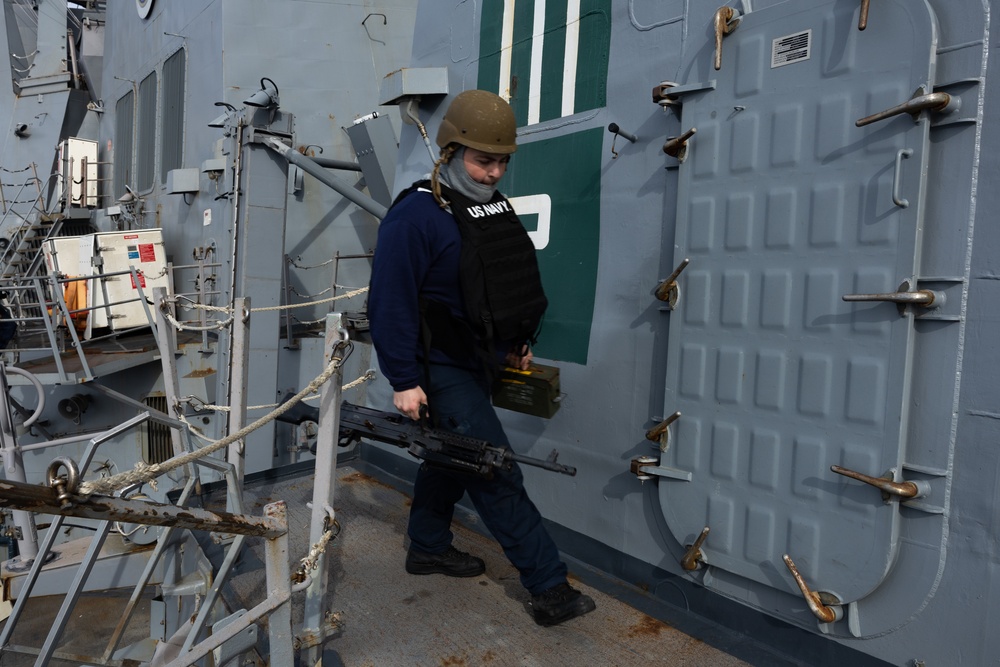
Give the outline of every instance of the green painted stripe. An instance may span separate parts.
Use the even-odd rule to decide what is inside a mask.
[[[610,10],[611,0],[581,0],[580,42],[577,69],[577,79],[575,103],[576,112],[603,107],[606,103],[606,91],[611,27]]]
[[[504,1],[500,0],[486,0],[482,6],[480,40],[477,88],[494,92],[502,92],[499,81],[500,63],[500,53],[502,34]]]
[[[510,103],[514,110],[518,126],[523,126],[527,124],[528,111],[528,100],[530,80],[532,34],[534,11],[534,0],[516,0],[514,14],[513,45],[511,57],[511,77],[510,88],[511,96]]]
[[[545,31],[542,62],[542,81],[540,111],[540,121],[550,120],[561,116],[561,105],[566,33],[567,0],[547,0],[545,22]]]

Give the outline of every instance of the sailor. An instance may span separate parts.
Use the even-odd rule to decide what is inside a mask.
[[[496,188],[516,147],[516,120],[508,103],[493,93],[472,89],[456,96],[446,111],[436,138],[441,151],[430,178],[402,192],[380,225],[369,294],[370,329],[382,372],[394,390],[393,404],[403,414],[417,421],[428,412],[434,426],[509,448],[509,441],[491,403],[490,387],[500,362],[526,370],[533,359],[530,347],[546,305],[533,245],[506,198]],[[498,471],[488,479],[424,465],[417,471],[407,533],[411,542],[404,566],[409,574],[473,577],[485,572],[484,560],[454,548],[450,527],[456,502],[467,492],[478,513],[520,575],[521,584],[530,592],[533,618],[541,626],[555,625],[595,610],[594,600],[567,584],[567,569],[524,487],[522,473],[516,463],[510,471]]]

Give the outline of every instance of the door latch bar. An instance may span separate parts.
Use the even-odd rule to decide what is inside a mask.
[[[647,455],[641,455],[631,459],[630,468],[630,472],[636,475],[638,479],[642,482],[652,479],[654,476],[665,477],[685,481],[691,481],[694,475],[689,471],[684,471],[672,468],[656,465],[657,461],[655,457]]]
[[[832,623],[843,618],[843,611],[838,600],[829,593],[815,592],[811,591],[800,574],[795,564],[787,553],[782,558],[803,595],[811,612],[823,623]],[[829,598],[825,602],[824,597]]]
[[[891,471],[882,477],[874,477],[833,464],[830,471],[866,483],[880,490],[884,501],[888,500],[891,495],[906,499],[926,497],[930,492],[930,485],[925,481],[904,481],[898,482],[894,481]]]
[[[901,104],[860,119],[856,121],[856,126],[861,127],[905,113],[909,114],[913,117],[914,123],[918,121],[919,115],[922,111],[927,110],[940,112],[945,111],[953,111],[957,109],[957,104],[952,105],[953,97],[947,93],[937,92],[924,94],[924,88],[920,86],[909,100]]]
[[[864,31],[867,26],[869,9],[870,5],[870,0],[862,0],[861,3],[858,27],[859,31]]]

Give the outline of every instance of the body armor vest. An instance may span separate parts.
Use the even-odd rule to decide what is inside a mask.
[[[424,344],[460,357],[468,355],[473,344],[494,359],[497,345],[534,342],[548,302],[542,287],[535,248],[509,201],[499,191],[486,204],[478,204],[442,184],[442,195],[451,205],[451,211],[460,231],[462,241],[459,274],[466,319],[460,323],[440,304],[422,303]],[[419,187],[430,187],[429,181],[421,181],[397,196],[397,202]]]

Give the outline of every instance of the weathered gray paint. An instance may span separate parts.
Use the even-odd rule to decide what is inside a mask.
[[[999,172],[998,95],[986,74],[999,64],[988,47],[991,1],[875,0],[865,33],[854,28],[859,1],[745,0],[728,4],[751,16],[723,42],[725,75],[747,55],[742,45],[758,19],[788,20],[790,32],[801,13],[844,41],[878,39],[888,25],[921,36],[857,66],[858,79],[848,84],[850,119],[891,105],[884,94],[868,101],[868,88],[883,85],[884,66],[923,67],[936,86],[961,99],[960,110],[910,126],[906,117],[861,130],[847,123],[847,144],[864,154],[859,171],[881,160],[885,169],[869,175],[876,209],[857,207],[857,220],[895,220],[915,234],[870,285],[841,280],[842,292],[892,290],[895,278],[917,277],[919,286],[946,293],[945,306],[896,319],[891,305],[861,306],[830,301],[827,316],[844,316],[853,329],[890,323],[885,352],[900,371],[886,375],[886,441],[856,457],[849,446],[819,450],[811,474],[796,478],[795,456],[776,465],[783,483],[767,490],[780,509],[764,520],[782,528],[799,517],[806,491],[824,530],[834,530],[798,563],[810,584],[853,601],[844,620],[822,629],[829,640],[896,664],[989,664],[1000,650],[1000,640],[990,630],[1000,619],[996,569],[1000,511],[997,388],[996,304],[1000,299],[1000,230],[993,219],[1000,206],[1000,188],[978,186]],[[684,346],[701,341],[684,322],[705,270],[696,262],[681,276],[682,308],[666,313],[651,291],[684,255],[694,230],[684,224],[692,196],[690,177],[711,134],[700,126],[684,165],[661,153],[663,141],[684,131],[697,103],[677,114],[652,104],[648,91],[664,79],[685,84],[723,78],[711,70],[713,16],[720,3],[701,0],[613,2],[606,107],[521,129],[522,144],[616,123],[639,140],[617,143],[613,160],[609,133],[601,166],[601,243],[596,305],[587,365],[562,364],[562,409],[549,421],[504,413],[517,450],[538,456],[559,448],[561,460],[580,469],[573,479],[526,470],[531,495],[546,517],[591,543],[609,565],[628,558],[688,580],[818,635],[820,631],[780,561],[783,543],[748,544],[743,521],[759,539],[751,489],[762,467],[731,468],[712,441],[689,483],[665,478],[642,486],[627,471],[631,456],[656,453],[642,434],[675,406]],[[398,67],[447,67],[451,92],[476,87],[480,7],[474,2],[371,3],[195,0],[156,4],[148,21],[139,20],[132,2],[109,3],[101,89],[105,109],[95,133],[103,160],[110,160],[116,140],[114,103],[180,48],[186,49],[183,166],[188,169],[220,157],[228,167],[215,181],[202,173],[196,196],[165,195],[159,171],[146,198],[144,226],[161,226],[176,264],[188,263],[193,249],[215,244],[220,305],[246,294],[256,306],[280,300],[279,243],[304,266],[373,249],[377,222],[307,175],[301,194],[275,180],[267,193],[232,177],[239,150],[234,133],[206,125],[220,113],[216,100],[240,106],[266,75],[277,84],[296,148],[332,160],[355,161],[355,151],[342,128],[377,108],[379,80]],[[11,169],[52,154],[66,115],[66,91],[18,98],[3,88],[0,107],[10,120],[0,139],[0,164]],[[281,349],[276,316],[259,314],[270,341],[249,384],[265,404],[311,379],[321,368],[322,344],[306,339],[299,350]],[[774,258],[723,246],[711,276],[718,281],[750,261],[758,272],[796,267],[794,309],[800,319],[812,315],[797,277],[807,276],[825,256]],[[225,334],[214,354],[188,352],[177,362],[185,389],[210,401],[226,400],[228,359]],[[829,473],[829,464],[864,467],[875,476],[895,467],[897,478],[927,480],[932,494],[917,501],[883,506],[877,492]],[[700,529],[706,506],[739,489],[727,546],[725,521],[717,522],[705,545],[708,568],[685,574],[678,565],[686,543]],[[760,431],[769,426],[762,414],[731,411],[713,394],[685,409],[663,463],[682,468],[686,429],[704,411]],[[395,109],[387,110],[401,144],[394,182],[397,191],[430,169],[425,144],[413,126],[401,126]],[[809,80],[782,92],[790,101],[799,91],[820,119],[798,139],[809,146],[840,141],[815,98],[824,94]],[[240,265],[233,265],[234,210],[238,198],[244,207],[269,211],[268,226],[259,237],[241,239]],[[154,367],[101,380],[127,394],[163,390]],[[820,387],[864,413],[878,398],[869,386],[842,382]],[[331,285],[332,269],[294,269],[290,281],[301,294],[318,294]],[[901,163],[906,210],[889,209],[895,151],[912,145],[917,152]],[[344,260],[338,267],[338,284],[356,287],[368,283],[368,261]],[[290,430],[280,425],[273,440],[279,456],[261,453],[256,468],[287,461]],[[433,135],[445,105],[438,97],[422,100],[419,113]],[[724,204],[744,181],[706,172]],[[869,557],[877,544],[874,571],[824,560],[832,556]],[[114,405],[94,404],[84,428],[114,419]],[[122,441],[115,463],[124,470],[139,459],[133,441]],[[41,474],[51,455],[29,452],[24,459],[29,474]],[[797,215],[805,234],[820,212],[803,202]],[[381,381],[370,392],[373,405],[388,407],[390,389]],[[749,280],[745,292],[750,303],[776,303]],[[849,419],[821,427],[815,437],[839,438]],[[763,466],[749,439],[737,448],[742,461]],[[710,122],[735,125],[752,116],[726,110]],[[344,379],[369,366],[361,345]],[[194,269],[179,269],[176,291],[189,291]],[[10,52],[22,36],[9,25],[0,34]],[[754,158],[732,139],[750,136],[742,130],[729,134],[728,150]],[[14,138],[12,124],[20,119],[32,126],[29,138]],[[772,167],[760,160],[745,172],[766,180]],[[922,11],[937,21],[936,49],[925,19],[913,18]],[[321,304],[296,315],[313,320],[329,307]],[[220,436],[222,420],[212,417],[205,430]],[[908,132],[928,134],[916,143],[899,139]],[[52,402],[46,416],[65,431]],[[846,355],[852,344],[838,340],[828,343]],[[657,581],[633,581],[663,595]],[[757,361],[745,357],[744,369],[751,378]],[[698,98],[712,110],[715,91]],[[911,94],[918,77],[895,91]],[[851,520],[847,506],[860,508],[862,518]],[[808,174],[788,178],[806,188]]]
[[[885,68],[909,61],[905,49],[920,49],[936,62],[935,84],[963,101],[958,113],[923,120],[916,130],[930,133],[921,166],[903,162],[909,222],[923,237],[910,270],[891,261],[881,269],[879,282],[916,275],[920,287],[946,292],[946,306],[898,319],[891,304],[840,304],[839,293],[875,291],[843,281],[831,308],[864,329],[864,317],[910,328],[891,353],[912,359],[911,370],[888,383],[897,404],[885,423],[899,432],[896,445],[870,440],[883,451],[871,462],[875,477],[894,467],[898,478],[930,481],[931,496],[911,502],[920,509],[882,504],[877,491],[830,473],[830,464],[852,466],[832,451],[820,455],[804,479],[785,479],[769,494],[794,523],[809,502],[843,526],[827,536],[831,543],[807,554],[805,576],[816,590],[850,589],[852,568],[837,574],[828,559],[839,551],[871,558],[869,529],[851,519],[845,503],[875,514],[897,513],[898,529],[882,524],[883,555],[874,562],[877,585],[864,583],[845,620],[823,630],[848,646],[899,665],[916,658],[930,664],[982,664],[994,659],[999,641],[983,629],[1000,616],[995,595],[995,540],[998,419],[994,375],[998,352],[990,348],[998,281],[996,225],[988,224],[998,196],[995,188],[978,189],[980,174],[996,173],[993,123],[997,93],[986,83],[990,2],[873,2],[868,29],[859,35],[856,26],[859,2],[812,3],[759,0],[727,3],[755,19],[813,12],[809,20],[831,27],[839,39],[876,39],[893,20],[905,31],[921,21],[907,17],[928,7],[939,31],[891,48],[887,55],[856,64],[862,80],[853,83],[858,118],[890,105],[863,96],[882,85]],[[602,169],[601,252],[598,291],[588,366],[562,366],[563,406],[545,425],[517,415],[504,415],[518,448],[542,451],[554,447],[581,469],[577,479],[541,479],[528,470],[529,486],[544,515],[615,550],[677,574],[685,546],[700,532],[709,503],[739,492],[734,509],[754,502],[752,478],[769,459],[754,455],[748,438],[732,454],[758,468],[735,468],[731,482],[718,478],[735,464],[719,451],[704,452],[692,483],[663,478],[640,487],[626,472],[629,457],[655,453],[641,434],[676,408],[685,412],[671,436],[668,464],[684,460],[686,409],[676,405],[678,352],[686,345],[714,345],[682,327],[685,310],[663,313],[651,290],[684,256],[689,229],[679,230],[678,208],[695,194],[679,191],[707,138],[700,126],[684,166],[660,152],[661,143],[692,125],[650,103],[647,91],[662,80],[688,84],[723,77],[712,70],[712,18],[721,3],[632,1],[613,4],[607,106],[591,120],[581,116],[520,129],[522,142],[615,123],[640,138],[635,144],[617,143],[618,158],[612,161],[610,133]],[[759,512],[736,510],[730,527],[713,526],[705,548],[709,568],[684,576],[749,606],[819,632],[781,561],[782,540],[755,552]],[[460,1],[443,7],[424,1],[418,18],[412,67],[448,66],[454,91],[476,86],[467,62],[478,52],[479,18]],[[850,123],[849,145],[868,156],[884,154],[885,169],[871,176],[880,204],[850,209],[843,222],[869,224],[890,207],[894,151],[882,153],[909,119],[858,130]],[[403,127],[398,183],[408,183],[426,170],[416,129]],[[809,147],[838,139],[832,126],[803,113],[810,130],[797,138],[788,126],[779,146],[797,140]],[[870,386],[825,386],[839,402],[867,411],[876,399]],[[702,406],[742,428],[754,428],[748,414],[708,393]],[[720,244],[718,280],[746,268],[739,253]],[[724,39],[724,68],[741,68],[740,29]],[[749,253],[745,259],[778,273],[807,260],[797,256],[783,261]],[[681,278],[682,304],[700,279],[696,260]],[[803,284],[795,279],[792,317],[808,315]],[[656,484],[665,510],[685,525],[677,536],[658,514]],[[718,179],[719,202],[749,185]],[[769,302],[756,281],[749,281],[746,298],[751,305]],[[797,232],[809,233],[810,202],[800,202]],[[791,475],[797,448],[789,448],[775,464]],[[769,178],[770,168],[763,154],[752,163],[751,175]],[[806,76],[800,95],[821,95],[823,83]],[[822,437],[850,442],[840,425],[821,430]],[[430,107],[424,119],[432,133],[443,109]],[[726,571],[744,569],[725,554],[729,546],[747,566],[742,575]],[[785,519],[772,515],[778,536],[789,529]],[[756,359],[746,358],[743,371],[753,378]],[[792,89],[773,104],[799,101]],[[747,149],[727,137],[723,150]],[[720,102],[717,123],[726,124],[728,113]],[[801,500],[797,493],[817,494],[816,501]],[[976,610],[964,614],[967,599]],[[685,496],[684,485],[699,489]]]

